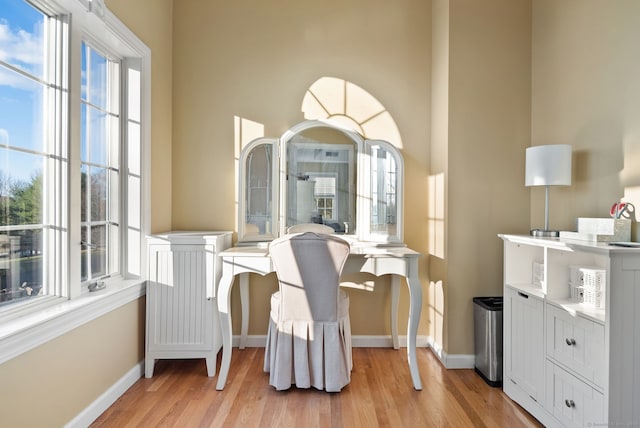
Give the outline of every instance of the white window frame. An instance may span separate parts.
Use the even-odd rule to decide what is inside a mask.
[[[49,240],[47,250],[59,253],[63,248],[59,269],[55,269],[55,288],[51,294],[59,297],[45,298],[0,308],[0,364],[140,297],[145,294],[145,282],[147,277],[145,239],[150,230],[150,193],[151,53],[149,48],[102,4],[91,13],[90,0],[28,0],[34,5],[48,12],[66,16],[67,30],[68,61],[60,67],[62,73],[68,75],[68,98],[55,101],[61,112],[68,112],[68,118],[57,121],[56,135],[67,139],[68,171],[61,171],[60,162],[50,173],[50,181],[66,191],[68,198],[56,212],[50,214],[59,218],[51,223],[43,219],[44,224],[60,224],[56,239]],[[106,280],[104,289],[90,294],[86,285],[80,282],[81,233],[80,222],[80,51],[83,39],[117,54],[122,63],[121,138],[138,146],[140,153],[121,153],[120,230],[121,250],[119,254],[120,273]],[[136,81],[141,94],[138,100],[127,97]],[[137,200],[140,204],[128,204]],[[48,194],[46,187],[42,192]]]

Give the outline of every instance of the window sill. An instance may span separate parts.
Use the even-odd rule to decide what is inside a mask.
[[[0,327],[0,364],[5,362],[93,320],[145,295],[146,291],[146,281],[137,279],[112,283],[105,289],[84,295],[72,300],[68,300],[48,306],[42,310],[4,322]]]

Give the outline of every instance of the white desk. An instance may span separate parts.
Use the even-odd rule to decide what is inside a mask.
[[[394,348],[399,348],[396,319],[400,277],[405,277],[409,288],[410,300],[407,334],[407,346],[408,362],[414,388],[418,391],[422,389],[416,354],[416,337],[422,306],[422,288],[418,276],[418,260],[420,254],[405,247],[364,247],[354,244],[349,255],[342,274],[359,272],[370,273],[377,276],[388,274],[392,274],[392,315],[391,322]],[[240,348],[244,348],[247,332],[249,315],[248,282],[249,272],[264,275],[275,271],[268,254],[267,248],[241,246],[231,248],[220,253],[222,260],[222,274],[217,292],[217,298],[222,336],[222,359],[216,390],[223,390],[226,383],[232,355],[232,324],[230,298],[235,276],[240,275],[240,290],[242,306],[242,319]]]

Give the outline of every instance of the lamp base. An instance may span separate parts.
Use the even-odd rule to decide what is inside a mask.
[[[560,234],[558,230],[547,230],[537,229],[534,229],[530,230],[530,235],[536,237],[559,237],[559,233]]]

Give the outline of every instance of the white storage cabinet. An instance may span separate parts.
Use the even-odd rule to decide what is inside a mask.
[[[640,249],[615,247],[604,243],[595,243],[554,238],[538,238],[514,235],[500,235],[504,242],[504,364],[503,386],[505,393],[548,427],[623,426],[640,426],[640,299]],[[602,307],[576,302],[572,297],[572,270],[576,265],[606,272]],[[542,279],[537,270],[542,263]]]
[[[221,275],[221,269],[219,253],[231,246],[231,232],[199,232],[179,231],[148,236],[149,280],[147,284],[146,301],[146,330],[145,377],[152,377],[156,359],[206,358],[208,376],[213,377],[216,371],[216,356],[221,347],[221,337],[216,298],[217,285]]]

